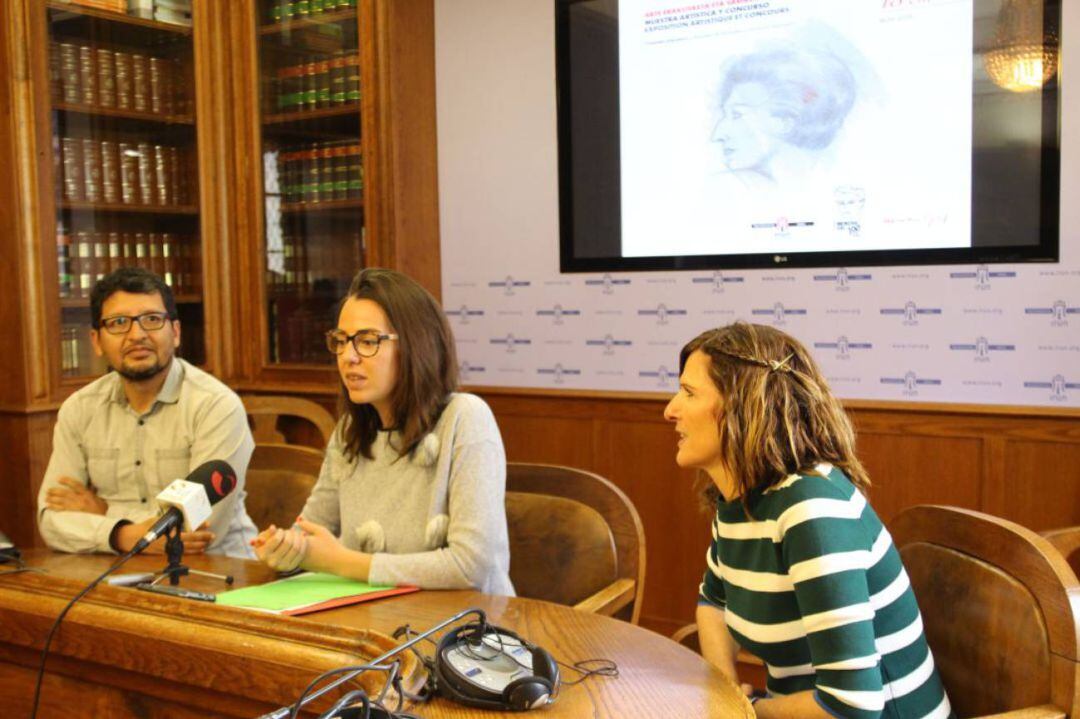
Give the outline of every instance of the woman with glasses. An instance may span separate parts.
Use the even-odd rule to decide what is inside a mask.
[[[665,418],[675,424],[678,466],[703,470],[708,480],[706,496],[715,515],[696,617],[703,656],[737,682],[735,656],[740,647],[765,661],[769,696],[755,703],[757,717],[904,717],[953,717],[923,632],[920,611],[900,557],[888,533],[864,496],[870,480],[854,452],[854,433],[845,414],[805,347],[789,335],[768,326],[737,323],[702,333],[683,348],[680,357],[680,389],[665,408]]]
[[[504,501],[506,465],[501,436],[489,407],[477,396],[456,392],[458,371],[452,335],[446,318],[433,296],[402,273],[383,269],[363,269],[355,278],[339,310],[337,327],[327,333],[327,348],[336,355],[341,384],[341,420],[328,446],[320,477],[293,528],[267,527],[252,543],[260,559],[278,571],[301,569],[331,573],[374,584],[410,584],[433,589],[474,588],[486,593],[512,595]]]

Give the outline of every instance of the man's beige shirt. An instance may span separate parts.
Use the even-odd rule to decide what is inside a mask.
[[[54,432],[52,453],[38,497],[38,525],[47,544],[54,549],[70,552],[112,552],[108,539],[115,525],[122,519],[138,522],[159,514],[155,496],[175,479],[186,477],[192,469],[211,459],[226,460],[237,473],[238,487],[214,507],[209,524],[216,537],[208,552],[240,557],[254,557],[249,542],[257,533],[244,508],[245,474],[254,446],[243,404],[237,395],[214,377],[179,358],[174,358],[158,397],[147,411],[139,415],[128,404],[119,374],[111,372],[73,394],[61,406]],[[45,495],[63,475],[95,487],[99,496],[109,504],[106,515],[46,509]]]

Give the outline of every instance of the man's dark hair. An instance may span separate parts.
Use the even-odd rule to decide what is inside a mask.
[[[138,267],[122,267],[101,278],[94,286],[90,296],[90,305],[92,326],[95,330],[100,328],[102,307],[105,301],[115,293],[121,291],[136,294],[151,294],[158,293],[161,297],[170,320],[175,320],[178,316],[176,304],[171,288],[156,274],[144,268]]]

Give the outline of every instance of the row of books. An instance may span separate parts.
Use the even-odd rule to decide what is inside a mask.
[[[302,19],[320,15],[325,12],[331,12],[357,7],[357,0],[269,0],[269,9],[267,14],[269,22],[274,24],[293,19]]]
[[[104,373],[107,367],[105,360],[96,356],[92,349],[88,334],[89,324],[81,324],[69,323],[61,326],[60,348],[61,352],[61,372],[64,377],[78,376],[99,375]]]
[[[291,204],[298,203],[317,203],[335,200],[362,199],[364,183],[362,148],[357,140],[335,142],[315,143],[297,147],[283,148],[277,156],[278,185],[284,202]]]
[[[188,148],[141,142],[102,140],[92,138],[62,137],[57,158],[58,187],[62,188],[63,200],[162,206],[184,206],[191,202],[195,194],[188,180],[193,174]]]
[[[334,297],[343,293],[360,264],[362,238],[359,231],[326,235],[284,235],[279,243],[270,241],[267,250],[267,288],[271,294],[291,293],[310,294],[327,293]]]
[[[140,51],[129,51],[113,47],[61,41],[52,43],[50,50],[50,88],[53,101],[101,108],[169,115],[191,113],[191,103],[183,77],[183,69],[177,60],[149,55]]]
[[[282,363],[327,364],[333,361],[333,356],[326,350],[325,332],[333,326],[334,309],[339,297],[329,296],[303,301],[293,298],[280,298],[271,304],[271,361]]]
[[[200,293],[202,288],[201,251],[198,237],[171,233],[143,232],[68,232],[62,225],[58,231],[57,245],[59,292],[61,298],[87,298],[96,282],[110,272],[123,266],[138,266],[147,268],[162,277],[176,295]]]
[[[326,59],[317,58],[305,63],[277,68],[275,76],[276,109],[280,112],[307,111],[343,105],[347,103],[358,103],[361,97],[360,58],[354,51]]]

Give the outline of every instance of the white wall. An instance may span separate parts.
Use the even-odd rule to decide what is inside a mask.
[[[456,334],[466,383],[478,385],[603,389],[666,392],[675,389],[678,347],[702,330],[739,319],[776,324],[813,347],[837,395],[848,398],[1080,407],[1080,210],[1075,199],[1080,188],[1080,87],[1068,83],[1080,75],[1080,3],[1064,3],[1062,91],[1062,263],[991,266],[988,275],[973,266],[855,268],[845,289],[832,279],[841,269],[727,271],[719,284],[710,272],[624,273],[609,276],[559,273],[553,0],[435,0],[438,128],[443,297]],[[914,323],[884,311],[909,304],[941,314],[917,314]],[[1037,312],[1057,303],[1070,309],[1063,322]],[[981,357],[974,349],[980,339],[990,348]]]

